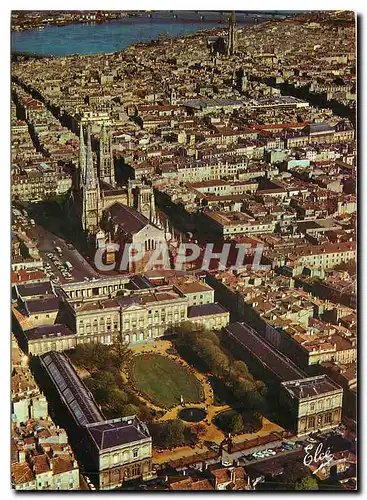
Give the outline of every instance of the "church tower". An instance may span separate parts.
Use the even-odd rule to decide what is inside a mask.
[[[153,187],[148,185],[141,185],[138,189],[138,211],[144,215],[149,221],[154,222],[156,219],[156,212],[154,194]]]
[[[241,90],[244,94],[247,91],[248,87],[248,79],[245,71],[243,70],[242,69],[241,86]]]
[[[90,127],[88,127],[87,136],[87,147],[86,166],[84,182],[82,188],[83,201],[82,214],[82,228],[88,233],[96,233],[99,227],[101,206],[100,192],[98,179],[97,179],[93,162],[93,156],[91,144],[91,138]]]
[[[177,104],[177,94],[174,88],[172,88],[170,92],[170,104],[173,106]]]
[[[83,186],[85,178],[86,162],[86,155],[84,139],[84,133],[83,129],[82,122],[80,123],[79,142],[79,166],[78,170],[77,189],[79,190]]]
[[[111,185],[115,185],[115,174],[113,158],[111,134],[107,129],[104,121],[101,128],[99,144],[99,179]]]
[[[235,90],[236,90],[238,85],[237,76],[237,72],[236,68],[233,69],[232,80],[232,89]]]
[[[232,13],[228,21],[228,28],[227,49],[227,55],[232,55],[236,52],[237,44],[237,37],[236,28],[235,13],[233,10]]]

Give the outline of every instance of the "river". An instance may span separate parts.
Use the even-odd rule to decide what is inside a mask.
[[[50,25],[41,30],[35,30],[20,32],[13,32],[11,36],[12,52],[42,55],[65,56],[73,54],[84,54],[107,53],[122,50],[135,43],[152,40],[162,33],[174,37],[192,33],[200,30],[227,26],[228,13],[215,12],[202,14],[188,11],[178,13],[175,19],[175,12],[165,11],[151,15],[145,13],[139,17],[124,18],[103,23],[73,24],[62,26]],[[246,17],[243,13],[237,15],[237,23],[239,27],[256,22],[254,18]],[[266,19],[266,15],[260,15],[259,22]]]

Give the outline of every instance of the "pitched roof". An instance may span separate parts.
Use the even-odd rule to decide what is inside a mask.
[[[87,429],[89,433],[93,438],[97,446],[100,450],[104,450],[125,444],[137,442],[151,437],[147,428],[147,427],[134,416],[122,418],[87,425]]]
[[[45,338],[54,338],[75,335],[66,325],[62,324],[55,324],[53,325],[43,325],[24,331],[24,334],[28,341],[30,341]]]
[[[58,311],[59,307],[59,299],[56,297],[49,297],[51,298],[30,300],[26,302],[25,306],[28,314],[32,314]]]
[[[221,304],[217,303],[211,303],[213,304],[208,304],[196,305],[189,307],[188,312],[188,317],[191,318],[195,317],[213,315],[220,314],[224,314],[228,312]]]
[[[126,233],[131,234],[136,234],[149,224],[149,220],[136,210],[130,207],[125,206],[120,203],[115,203],[109,208],[109,212],[111,216],[112,221],[120,226]]]
[[[33,473],[28,463],[26,462],[22,462],[24,463],[16,463],[12,464],[11,469],[11,474],[12,480],[16,485],[21,484],[27,483],[33,481],[34,479]]]

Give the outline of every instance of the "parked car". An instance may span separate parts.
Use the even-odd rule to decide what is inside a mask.
[[[276,452],[272,449],[267,449],[266,452],[267,453],[272,456],[275,456],[276,454]]]
[[[223,466],[227,467],[232,466],[232,462],[224,460],[224,461],[221,462]]]
[[[318,442],[317,440],[312,437],[309,436],[306,440],[307,442],[312,443],[314,444]]]

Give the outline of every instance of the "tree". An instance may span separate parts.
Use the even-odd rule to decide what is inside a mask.
[[[283,483],[286,489],[290,490],[294,490],[297,484],[302,482],[303,479],[310,477],[311,474],[309,469],[300,461],[293,461],[284,465],[284,469],[281,478],[281,483]]]
[[[266,400],[262,397],[260,393],[255,390],[253,390],[248,392],[246,396],[246,400],[247,404],[250,409],[257,410],[263,412],[265,412],[264,411],[266,407]]]
[[[121,416],[131,416],[135,415],[139,417],[140,413],[139,407],[133,404],[128,404],[122,407],[122,412]]]
[[[305,477],[300,480],[295,486],[295,490],[319,490],[317,479],[311,476],[309,477]]]
[[[159,434],[160,440],[164,446],[168,448],[172,448],[184,443],[185,439],[184,433],[185,429],[185,425],[179,420],[167,420],[162,426]]]
[[[259,380],[258,379],[255,383],[255,385],[260,395],[264,398],[266,398],[268,394],[268,389],[266,385],[263,381]]]
[[[120,371],[125,363],[131,356],[131,351],[128,347],[124,342],[123,340],[123,336],[122,332],[119,332],[116,337],[114,343],[112,347],[112,352],[116,355],[116,359],[118,364],[118,370]]]
[[[246,399],[249,392],[254,390],[254,385],[251,381],[247,380],[243,380],[239,381],[236,379],[231,378],[229,382],[231,386],[234,397],[238,400],[242,402],[244,402]]]
[[[233,434],[238,434],[242,432],[243,428],[243,420],[241,415],[237,413],[235,413],[231,418],[229,422],[228,428],[228,432],[232,433]]]
[[[206,434],[206,427],[204,424],[200,423],[198,423],[198,424],[190,426],[187,426],[190,431],[191,436],[195,444]]]
[[[236,376],[247,378],[249,377],[248,367],[247,367],[246,363],[240,360],[237,360],[232,363],[230,368],[231,372],[232,373]]]

